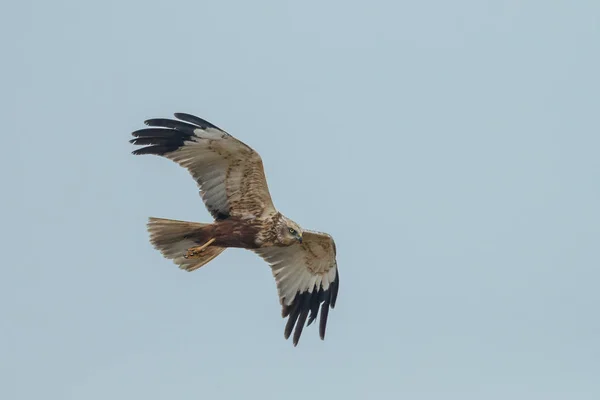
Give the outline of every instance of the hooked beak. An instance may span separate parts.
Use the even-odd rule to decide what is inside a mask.
[[[299,243],[302,244],[303,241],[302,236],[299,235],[298,238]]]

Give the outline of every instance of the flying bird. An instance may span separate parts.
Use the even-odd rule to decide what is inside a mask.
[[[298,344],[304,325],[309,326],[319,316],[319,337],[324,340],[329,310],[335,307],[339,284],[335,242],[329,234],[302,229],[298,224],[277,211],[271,199],[261,158],[257,152],[222,129],[201,118],[186,113],[174,113],[175,119],[156,118],[144,121],[149,128],[134,131],[131,143],[144,146],[133,151],[134,155],[150,154],[166,157],[188,170],[196,182],[203,202],[214,219],[213,223],[198,223],[150,217],[147,225],[151,243],[165,258],[170,259],[183,270],[194,271],[208,263],[228,248],[241,248],[253,251],[268,263],[276,282],[283,318],[288,317],[283,335],[287,340],[293,331],[293,345]]]

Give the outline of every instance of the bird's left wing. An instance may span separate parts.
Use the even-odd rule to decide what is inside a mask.
[[[260,155],[247,145],[209,122],[193,115],[182,113],[175,113],[176,120],[161,118],[149,119],[144,123],[152,128],[141,129],[132,133],[135,138],[131,140],[132,144],[147,146],[134,150],[133,155],[152,154],[166,157],[186,168],[195,179],[206,207],[215,219],[225,219],[229,217],[248,218],[265,217],[276,213],[269,191]]]
[[[288,317],[284,333],[286,340],[295,328],[293,339],[294,347],[298,342],[308,317],[307,327],[315,320],[320,310],[321,314],[319,328],[320,338],[324,339],[329,309],[335,307],[339,284],[339,276],[337,266],[335,244],[332,237],[328,234],[309,231],[304,231],[302,244],[298,244],[287,247],[269,247],[253,250],[259,255],[270,265],[275,278],[282,307],[282,317]]]

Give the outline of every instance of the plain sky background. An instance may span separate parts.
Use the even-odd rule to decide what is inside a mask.
[[[600,399],[600,77],[600,3],[596,1],[210,1],[55,1],[4,2],[0,30],[3,53],[0,101],[2,117],[2,277],[0,281],[0,399],[461,399]],[[188,172],[163,158],[131,156],[130,132],[143,127],[144,118],[171,116],[173,112],[191,112],[217,124],[261,153],[276,207],[306,228],[329,232],[336,238],[341,284],[337,308],[331,312],[326,340],[321,343],[315,325],[305,329],[298,348],[282,338],[284,325],[270,269],[255,254],[232,249],[194,274],[182,272],[149,245],[145,225],[148,216],[210,221]]]

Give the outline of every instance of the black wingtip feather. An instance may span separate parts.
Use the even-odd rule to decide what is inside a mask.
[[[284,337],[287,341],[292,331],[300,313],[300,309],[299,305],[300,303],[299,301],[294,304],[294,305],[289,315],[288,320],[285,327],[284,333]]]
[[[317,295],[315,295],[311,296],[310,309],[310,316],[306,326],[310,326],[317,316],[320,304],[320,300],[321,296],[318,294],[319,292],[316,286],[314,286],[316,287],[312,290],[317,292]]]
[[[133,140],[129,142],[138,145],[145,145],[149,144],[153,146],[136,150],[132,153],[136,155],[147,154],[165,155],[167,153],[175,150],[184,145],[184,141],[195,135],[195,131],[198,129],[204,130],[208,128],[214,128],[225,132],[213,124],[203,119],[190,114],[182,113],[174,113],[177,120],[165,118],[150,118],[143,123],[151,128],[142,129],[132,132],[132,135],[137,138],[165,138],[165,140],[153,140],[149,139]]]
[[[153,155],[157,155],[161,156],[168,153],[172,152],[178,149],[181,146],[157,145],[152,145],[154,146],[149,146],[138,149],[132,152],[133,155],[146,155],[148,154]]]
[[[145,137],[139,137],[137,138],[131,139],[129,142],[136,145],[167,145],[173,142],[173,138],[167,138]]]
[[[319,327],[319,335],[322,341],[323,339],[324,341],[325,336],[327,321],[329,310],[329,302],[327,301],[322,304],[321,309],[321,315]]]
[[[301,310],[295,329],[293,339],[293,346],[297,346],[305,323],[310,309],[311,297],[310,293],[306,292],[305,291],[301,306],[299,307]]]
[[[185,113],[175,113],[174,116],[178,119],[195,125],[203,129],[212,128],[217,129],[223,131],[222,129],[211,123],[203,119],[193,115]]]
[[[195,130],[200,127],[184,122],[170,119],[162,118],[152,118],[154,119],[149,119],[143,122],[147,125],[154,127],[160,127],[173,129],[182,132],[193,135]]]
[[[339,277],[337,269],[336,276],[327,290],[323,290],[323,288],[315,286],[311,292],[298,293],[290,306],[282,305],[282,317],[288,317],[284,332],[284,336],[287,340],[294,330],[293,343],[296,347],[301,336],[304,326],[309,326],[318,316],[320,310],[319,333],[320,338],[324,341],[326,329],[329,309],[334,307],[337,297],[339,286]]]
[[[330,288],[331,292],[331,309],[335,308],[337,298],[338,294],[339,284],[339,271],[336,270],[336,277],[332,283]]]
[[[157,118],[144,121],[146,125],[152,126],[152,128],[138,129],[131,134],[136,137],[129,142],[135,145],[150,145],[136,150],[131,153],[137,155],[152,154],[161,156],[174,151],[183,146],[188,139],[195,135],[194,130],[199,128],[184,122],[166,119]]]
[[[179,131],[173,129],[163,128],[146,128],[140,129],[132,132],[132,136],[137,137],[191,137],[194,133],[187,133]]]

